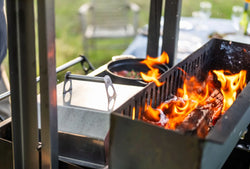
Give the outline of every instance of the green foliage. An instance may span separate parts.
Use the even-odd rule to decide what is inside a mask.
[[[89,0],[76,0],[72,1],[68,0],[55,0],[55,4],[56,38],[56,59],[57,67],[81,55],[87,56],[90,61],[96,68],[106,63],[110,60],[112,56],[116,55],[120,55],[127,47],[132,40],[131,38],[128,42],[127,45],[123,46],[119,49],[110,49],[110,47],[124,43],[124,39],[107,40],[99,39],[97,45],[97,50],[91,50],[87,55],[83,49],[82,35],[79,17],[78,12],[79,7],[84,3],[91,1]],[[230,19],[233,4],[234,5],[239,5],[243,6],[244,3],[243,0],[209,0],[212,4],[212,17],[226,18]],[[149,13],[150,0],[129,0],[136,3],[141,7],[139,15],[139,28],[148,23]],[[182,0],[182,16],[191,16],[193,11],[199,10],[199,4],[201,0]],[[81,66],[75,66],[69,71],[82,73]],[[5,58],[4,66],[8,65],[6,60]],[[63,79],[62,75],[60,75],[59,79]]]

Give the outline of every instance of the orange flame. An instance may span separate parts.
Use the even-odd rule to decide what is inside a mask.
[[[140,72],[140,74],[143,80],[147,82],[152,82],[153,80],[158,87],[164,84],[164,82],[160,82],[158,79],[161,74],[160,73],[158,68],[154,68],[154,65],[158,64],[169,63],[169,58],[167,53],[165,52],[163,52],[160,57],[154,58],[149,56],[144,60],[140,62],[147,65],[147,66],[150,70],[146,74],[142,72]]]
[[[173,101],[163,103],[160,107],[165,111],[169,112],[165,115],[169,118],[168,124],[164,127],[170,129],[175,129],[176,125],[181,123],[198,105],[203,105],[207,103],[205,101],[208,96],[210,92],[209,90],[211,83],[207,81],[205,82],[199,82],[194,76],[192,77],[187,77],[184,81],[183,88],[178,88],[177,93],[178,98],[177,98]],[[170,111],[166,109],[170,108]]]
[[[136,119],[135,118],[135,107],[133,107],[132,112],[132,120]]]
[[[146,109],[145,113],[144,111],[145,114],[144,115],[148,120],[153,121],[155,122],[160,121],[160,114],[159,110],[154,109],[150,106],[147,106]]]
[[[243,89],[246,85],[246,77],[247,71],[243,70],[241,71],[237,74],[233,74],[229,71],[221,70],[215,70],[213,71],[217,76],[217,77],[221,84],[221,91],[224,97],[222,113],[224,113],[233,103],[236,99],[236,97],[239,91],[243,90]]]
[[[197,108],[197,106],[204,106],[216,100],[211,97],[209,97],[216,88],[214,81],[214,76],[210,71],[208,76],[204,82],[199,81],[194,77],[186,77],[184,80],[183,88],[179,88],[177,91],[177,95],[173,98],[163,103],[156,109],[155,109],[148,105],[145,115],[148,120],[153,119],[152,121],[159,120],[159,109],[163,111],[168,120],[163,126],[168,129],[175,129],[177,125],[181,124],[187,116]],[[233,74],[228,71],[220,70],[213,70],[214,74],[217,75],[218,81],[222,82],[221,83],[221,88],[220,90],[224,98],[223,102],[223,106],[222,110],[218,108],[214,110],[215,114],[216,115],[212,117],[211,121],[215,120],[229,108],[235,100],[238,93],[240,91],[246,86],[246,71],[242,70],[239,74]],[[212,107],[209,108],[213,109]]]

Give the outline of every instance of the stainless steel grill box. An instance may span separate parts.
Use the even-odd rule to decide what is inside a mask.
[[[250,83],[245,87],[231,107],[227,111],[217,122],[205,138],[203,139],[196,136],[178,133],[177,131],[168,130],[145,122],[139,119],[144,110],[145,104],[156,107],[162,102],[166,100],[169,95],[176,93],[177,88],[181,87],[183,83],[182,79],[183,73],[178,67],[184,70],[190,75],[195,75],[201,80],[207,72],[212,69],[227,69],[236,72],[242,69],[247,70],[247,82],[250,78],[250,45],[239,43],[218,39],[211,39],[211,40],[184,60],[166,72],[161,76],[160,80],[165,82],[164,86],[158,87],[153,83],[150,83],[142,90],[132,97],[125,103],[115,110],[111,115],[110,140],[110,159],[109,161],[111,169],[129,169],[133,168],[140,169],[171,169],[214,169],[221,168],[250,122]],[[135,119],[132,121],[132,116],[133,106],[135,109]]]

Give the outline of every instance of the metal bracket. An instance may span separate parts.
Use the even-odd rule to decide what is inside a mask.
[[[79,80],[97,82],[104,82],[108,101],[108,105],[107,107],[108,111],[112,111],[114,107],[117,95],[111,79],[108,75],[106,75],[103,77],[88,76],[84,75],[79,75],[71,74],[71,72],[67,72],[65,76],[65,78],[63,90],[63,102],[67,104],[71,102],[72,92],[72,80]],[[69,83],[69,85],[66,84]]]
[[[86,74],[90,73],[88,72],[92,70],[92,71],[96,69],[94,67],[86,57],[82,55],[79,56],[82,57],[82,61],[81,62],[82,68],[85,73]]]
[[[71,102],[72,94],[72,80],[69,78],[68,78],[71,73],[72,72],[67,72],[65,75],[65,77],[63,89],[63,100],[64,104],[69,104]]]
[[[112,111],[114,108],[116,97],[117,96],[116,93],[114,86],[113,86],[111,78],[107,75],[105,75],[104,78],[105,85],[108,101],[108,111]]]

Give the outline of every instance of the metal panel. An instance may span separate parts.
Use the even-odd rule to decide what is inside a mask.
[[[1,155],[0,158],[0,167],[4,169],[11,169],[13,168],[12,157],[12,143],[10,141],[0,138],[0,152],[5,152],[0,154]]]
[[[10,141],[11,139],[11,118],[9,118],[1,122],[0,123],[0,168],[7,169],[11,169],[13,168],[12,153],[12,142]]]
[[[99,139],[91,138],[86,136],[73,134],[69,133],[61,132],[59,134],[59,158],[70,163],[82,166],[84,166],[92,168],[99,168],[104,167],[105,163],[105,162],[104,141]]]
[[[112,113],[111,116],[110,143],[110,161],[109,163],[110,169],[127,169],[131,168],[142,169],[148,168],[149,169],[179,169],[183,168],[194,169],[198,169],[200,164],[199,163],[199,158],[200,160],[202,142],[198,139],[194,137],[186,135],[187,136],[183,136],[173,131],[167,131],[162,128],[136,120],[132,120],[122,115]],[[179,145],[177,149],[175,145]]]
[[[17,168],[31,169],[39,167],[38,153],[37,148],[38,139],[37,118],[37,102],[36,95],[37,91],[36,86],[36,71],[35,42],[34,19],[34,11],[33,0],[21,0],[17,1],[7,1],[7,9],[9,49],[10,78],[10,82],[12,97],[11,96],[13,125],[12,130],[13,136],[14,167]]]
[[[55,51],[55,27],[54,4],[54,0],[38,0],[38,22],[39,42],[40,74],[41,80],[40,84],[41,102],[41,137],[42,147],[41,151],[42,157],[41,156],[42,164],[42,169],[47,169],[51,168],[55,169],[58,168],[58,144],[57,121],[57,108],[56,85],[56,74]]]

